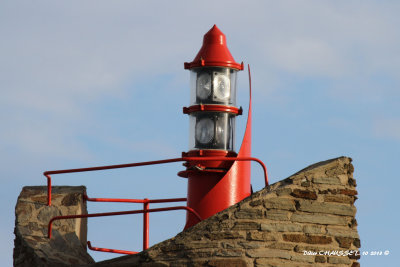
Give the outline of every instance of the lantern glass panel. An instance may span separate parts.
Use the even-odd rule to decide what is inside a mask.
[[[236,88],[237,70],[223,67],[199,67],[191,70],[191,105],[202,104],[209,104],[236,105]]]
[[[201,118],[196,122],[195,129],[195,141],[201,144],[208,144],[214,139],[215,133],[215,121],[209,118]]]
[[[211,77],[212,77],[211,74],[205,72],[198,74],[196,85],[196,98],[202,100],[207,100],[210,96],[212,92]]]
[[[235,116],[236,115],[224,112],[197,112],[190,114],[190,128],[189,145],[190,149],[213,149],[234,151],[235,147]]]

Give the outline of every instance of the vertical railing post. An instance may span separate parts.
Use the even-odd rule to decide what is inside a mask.
[[[147,212],[149,208],[149,202],[147,198],[144,199],[143,210],[144,210],[143,215],[143,250],[144,250],[148,249],[149,245],[149,213]]]
[[[45,177],[46,175],[47,181],[47,205],[50,206],[51,206],[51,185],[52,187],[51,182],[51,176],[46,174]]]

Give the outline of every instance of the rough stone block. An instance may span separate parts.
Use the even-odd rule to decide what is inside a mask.
[[[292,243],[274,242],[266,246],[268,248],[274,249],[287,250],[292,251],[296,245]]]
[[[289,260],[282,259],[264,258],[257,258],[255,261],[255,267],[290,267],[294,264]],[[296,267],[302,267],[304,266],[296,265]],[[251,266],[250,264],[249,266]]]
[[[247,256],[253,258],[276,258],[289,259],[292,257],[291,256],[290,252],[286,251],[269,249],[270,250],[262,249],[257,249],[253,250],[247,250],[246,253]]]
[[[302,225],[291,223],[262,223],[261,225],[261,229],[262,231],[275,232],[301,232],[303,228]]]
[[[304,225],[303,230],[304,233],[309,234],[325,234],[326,232],[325,226],[317,225]]]
[[[207,262],[207,266],[214,267],[246,267],[248,266],[245,260],[241,259],[212,259]],[[202,266],[200,265],[196,265],[195,263],[195,266]],[[187,266],[186,264],[185,266]]]
[[[254,241],[272,241],[276,240],[276,237],[270,233],[267,232],[251,231],[247,233],[247,240]]]
[[[302,198],[306,199],[315,200],[317,199],[317,195],[315,191],[305,190],[298,189],[294,189],[291,195],[297,198]]]
[[[284,241],[290,242],[294,242],[298,243],[303,242],[301,243],[318,244],[328,244],[332,243],[332,238],[330,237],[323,236],[317,235],[313,235],[295,234],[283,234],[282,236]]]
[[[315,252],[321,250],[321,245],[314,245],[306,244],[302,244],[297,243],[295,246],[294,251],[300,253],[304,253],[304,251],[310,251]]]
[[[233,230],[259,230],[260,228],[260,223],[249,221],[239,221],[234,224]]]
[[[194,241],[188,242],[184,244],[185,249],[206,249],[210,248],[211,249],[215,248],[219,248],[219,244],[216,242],[207,242],[206,240],[204,241]],[[178,244],[176,245],[181,245],[182,249],[183,248],[182,244]]]
[[[265,242],[263,241],[258,242],[254,241],[241,241],[237,243],[239,244],[238,245],[243,248],[246,249],[256,249],[264,246]]]
[[[289,220],[290,213],[288,211],[282,210],[271,209],[266,211],[266,218],[272,220],[286,221]]]
[[[317,178],[313,178],[312,180],[314,184],[319,184],[336,185],[340,185],[341,183],[339,178],[337,177],[319,177]]]
[[[346,195],[339,194],[341,195],[325,195],[324,197],[324,201],[327,202],[333,202],[349,204],[353,204],[355,200],[355,197]]]
[[[314,263],[315,261],[315,256],[308,255],[296,254],[291,256],[291,260],[295,262],[301,262]]]
[[[241,249],[220,249],[215,251],[214,256],[221,257],[242,257],[240,256],[244,255],[244,251]]]
[[[262,205],[263,204],[263,200],[261,199],[257,199],[252,201],[248,204],[252,207],[257,207]]]
[[[341,248],[345,248],[349,249],[351,245],[354,240],[353,238],[345,237],[337,237],[335,238]]]
[[[223,231],[221,232],[217,232],[205,233],[204,235],[208,238],[212,240],[216,240],[231,239],[243,239],[245,238],[245,234],[243,232],[235,231]]]
[[[355,238],[353,242],[353,245],[358,248],[362,247],[361,246],[361,243],[359,238]]]
[[[331,236],[340,237],[344,237],[359,238],[359,236],[356,230],[351,228],[347,226],[343,227],[344,226],[340,226],[328,225],[327,228],[327,234]]]
[[[334,257],[330,256],[327,261],[328,263],[337,264],[344,264],[349,265],[351,262],[349,258],[347,257],[342,256],[340,257]]]
[[[356,212],[356,210],[354,206],[340,204],[332,203],[327,203],[315,201],[305,200],[298,200],[298,205],[296,205],[297,209],[301,211],[312,212],[331,214],[349,216],[354,216]]]
[[[66,266],[91,263],[94,261],[86,251],[86,219],[64,220],[55,221],[53,224],[52,239],[47,239],[47,227],[49,222],[52,217],[63,215],[70,215],[87,213],[86,208],[86,203],[82,200],[85,193],[85,187],[57,186],[53,186],[52,206],[47,206],[47,186],[31,186],[24,187],[18,199],[16,207],[15,245],[14,252],[14,266]]]
[[[292,189],[287,187],[282,187],[284,188],[280,188],[276,190],[276,194],[281,197],[284,196],[288,196],[292,193]]]
[[[263,217],[263,211],[258,209],[242,209],[235,212],[235,217],[239,219],[262,219]]]
[[[357,185],[356,180],[352,178],[349,178],[348,181],[348,185],[354,187],[358,186]]]
[[[295,203],[293,199],[281,198],[269,198],[264,201],[264,207],[268,209],[277,209],[294,211],[295,209]]]
[[[339,192],[339,194],[342,194],[350,196],[355,196],[359,193],[355,190],[349,189],[340,189]]]
[[[295,222],[306,223],[333,225],[348,225],[349,221],[349,219],[345,217],[341,216],[336,216],[324,214],[320,214],[300,213],[294,213],[291,217],[291,221]]]
[[[318,263],[325,263],[326,262],[326,258],[325,257],[320,255],[316,255],[315,258],[315,262]]]

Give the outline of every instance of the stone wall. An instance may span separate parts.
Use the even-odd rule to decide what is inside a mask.
[[[52,191],[52,206],[47,206],[47,187],[43,186],[30,186],[23,188],[16,205],[15,214],[16,221],[15,225],[14,256],[14,266],[22,267],[43,266],[74,266],[80,264],[87,264],[95,262],[86,251],[87,219],[77,219],[57,221],[53,222],[52,240],[47,239],[47,226],[50,219],[55,216],[64,215],[87,214],[86,202],[82,200],[86,190],[84,186],[75,187],[69,186],[53,186]]]
[[[290,266],[304,267],[309,266],[349,266],[358,267],[357,255],[339,256],[318,255],[326,251],[345,251],[358,250],[360,243],[355,216],[356,210],[354,203],[357,198],[356,183],[353,177],[353,166],[350,158],[342,157],[315,164],[295,174],[256,193],[239,203],[203,221],[173,238],[158,244],[141,253],[97,263],[90,266],[231,266],[277,266],[281,267]],[[316,252],[317,255],[304,255],[304,251]]]
[[[353,254],[344,256],[327,255],[323,252],[349,252],[358,250],[360,243],[355,216],[356,210],[354,203],[357,198],[356,182],[353,176],[353,166],[350,158],[342,157],[315,164],[304,169],[288,178],[262,189],[239,203],[203,221],[170,239],[155,245],[139,254],[120,257],[107,261],[95,263],[86,252],[85,246],[86,238],[86,221],[64,220],[55,223],[52,241],[47,239],[47,223],[51,216],[86,213],[86,207],[82,199],[85,187],[53,187],[53,207],[46,207],[46,187],[25,187],[18,199],[16,214],[14,261],[15,266],[125,266],[176,266],[227,266],[231,267],[240,266],[270,266],[288,267],[325,266],[338,267],[345,266],[358,267],[358,256]],[[305,255],[305,251],[313,255]]]

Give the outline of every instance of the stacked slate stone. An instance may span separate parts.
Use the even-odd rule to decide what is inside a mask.
[[[255,266],[304,267],[308,266],[355,267],[360,266],[358,262],[358,250],[360,243],[355,216],[356,210],[354,203],[357,198],[356,182],[353,176],[354,169],[350,158],[342,157],[311,165],[288,178],[267,187],[240,202],[184,231],[173,238],[160,243],[138,254],[125,256],[102,262],[96,263],[87,255],[84,245],[86,238],[86,230],[82,231],[87,222],[71,220],[57,221],[54,228],[54,240],[49,241],[46,237],[47,233],[47,223],[51,216],[70,214],[86,213],[86,207],[82,201],[84,189],[64,188],[53,196],[54,207],[47,207],[45,188],[32,187],[24,188],[18,200],[16,211],[16,236],[14,254],[14,266],[73,266],[81,264],[83,266],[177,266]]]
[[[57,186],[53,187],[52,206],[47,206],[47,187],[43,186],[28,186],[23,188],[18,199],[15,211],[16,223],[15,229],[14,252],[14,266],[22,267],[43,266],[75,266],[81,264],[86,264],[95,262],[86,251],[86,242],[87,228],[86,219],[69,220],[55,221],[53,224],[52,239],[48,240],[48,223],[52,217],[64,215],[87,214],[86,204],[83,200],[83,196],[86,190],[83,186],[74,187],[70,186]]]
[[[301,171],[286,179],[265,188],[239,203],[203,221],[173,238],[158,244],[139,254],[115,259],[92,265],[95,266],[156,266],[277,266],[281,267],[290,266],[304,267],[309,266],[350,266],[355,267],[359,266],[357,253],[360,243],[355,216],[356,210],[354,203],[357,198],[356,183],[353,177],[353,166],[350,158],[342,157],[318,163]]]

